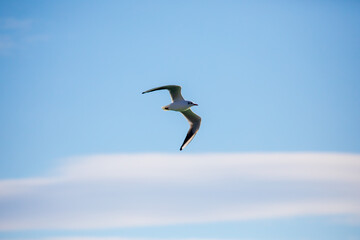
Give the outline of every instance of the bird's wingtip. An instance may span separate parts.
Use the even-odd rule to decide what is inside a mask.
[[[145,92],[142,92],[142,94],[145,94]]]

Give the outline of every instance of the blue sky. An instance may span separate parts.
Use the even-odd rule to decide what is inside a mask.
[[[1,154],[0,169],[0,209],[8,209],[0,218],[0,238],[33,239],[108,237],[138,239],[184,239],[326,239],[360,239],[359,219],[359,178],[345,178],[360,172],[360,80],[360,2],[353,1],[89,1],[1,1],[0,6],[0,150]],[[141,218],[156,219],[152,214],[141,216],[136,212],[117,212],[122,216],[136,219],[137,226],[128,226],[119,220],[118,224],[95,227],[90,223],[70,229],[59,222],[57,228],[42,221],[41,213],[48,211],[54,214],[42,218],[57,219],[59,212],[51,211],[61,205],[69,214],[73,209],[60,204],[61,197],[42,202],[45,188],[86,204],[86,196],[101,196],[101,189],[115,186],[131,196],[119,174],[103,182],[88,193],[82,193],[84,182],[91,185],[100,176],[106,176],[110,167],[118,171],[129,170],[129,179],[137,179],[138,184],[132,183],[133,191],[145,198],[146,184],[135,168],[107,162],[109,167],[102,169],[98,164],[112,156],[125,165],[123,159],[147,159],[156,165],[156,154],[165,154],[175,165],[194,158],[194,169],[206,157],[219,154],[218,160],[225,159],[233,164],[219,166],[219,172],[209,172],[222,179],[237,161],[247,161],[247,153],[256,154],[258,170],[242,177],[254,190],[238,185],[237,173],[231,179],[218,184],[219,189],[224,186],[249,194],[245,202],[257,202],[258,198],[273,200],[248,207],[270,209],[276,202],[290,208],[273,208],[282,214],[261,215],[250,211],[247,216],[224,214],[230,212],[245,212],[236,202],[239,197],[220,191],[215,193],[223,196],[216,205],[206,205],[211,186],[204,184],[200,195],[194,194],[198,190],[188,186],[185,177],[178,181],[178,193],[187,193],[198,204],[218,209],[230,203],[228,210],[212,212],[212,217],[199,218],[196,223],[189,220],[197,217],[173,212],[171,227],[163,219],[155,226]],[[183,152],[178,151],[188,129],[188,122],[178,113],[161,111],[161,107],[171,102],[166,91],[142,95],[142,91],[166,84],[177,84],[183,86],[183,97],[200,105],[192,109],[203,118],[199,133]],[[144,203],[143,213],[169,197],[165,185],[151,185],[159,199]],[[273,159],[286,159],[300,169],[292,174],[302,176],[294,180],[291,174],[277,178],[279,169],[289,172]],[[268,179],[274,192],[266,191],[258,173],[268,169],[267,160],[276,163]],[[325,164],[309,180],[305,175],[314,168],[310,163],[304,166],[294,162],[298,157],[304,161]],[[34,203],[41,205],[36,225],[26,221]],[[82,174],[76,167],[98,169],[98,174],[87,175],[86,180],[77,180]],[[337,158],[339,172],[330,170],[324,175],[321,169],[332,169],[333,165],[322,159]],[[90,218],[99,215],[106,219],[113,218],[100,206],[97,212],[90,212]],[[98,203],[117,208],[109,203],[110,195],[104,194]],[[182,204],[175,201],[175,206],[196,210],[197,204]],[[171,164],[165,163],[164,172],[172,171]],[[157,172],[166,181],[172,180],[163,172]],[[24,224],[7,226],[11,219]],[[264,196],[252,195],[254,191],[266,192]],[[326,210],[320,207],[319,202],[328,202]],[[75,187],[66,191],[66,183]],[[257,232],[257,226],[264,230],[263,234]],[[114,198],[122,200],[121,193]],[[241,177],[242,170],[235,167]],[[191,174],[203,174],[198,170]]]

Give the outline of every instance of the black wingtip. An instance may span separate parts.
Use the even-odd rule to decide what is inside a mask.
[[[145,92],[142,92],[143,95]]]
[[[182,147],[181,146],[180,151],[182,151]]]

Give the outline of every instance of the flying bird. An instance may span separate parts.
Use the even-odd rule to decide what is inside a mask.
[[[193,106],[198,106],[198,104],[186,100],[182,97],[181,92],[181,86],[173,85],[167,85],[161,87],[153,88],[149,90],[142,92],[142,94],[151,92],[159,90],[168,90],[172,99],[172,103],[168,105],[162,107],[163,110],[168,110],[177,111],[183,114],[190,124],[190,128],[187,134],[183,143],[180,148],[180,151],[184,149],[191,141],[194,138],[200,127],[201,122],[201,118],[189,109]]]

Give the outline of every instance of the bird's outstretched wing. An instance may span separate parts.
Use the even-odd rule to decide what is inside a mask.
[[[167,86],[163,86],[155,88],[150,89],[146,91],[142,92],[142,94],[159,90],[165,90],[163,89],[169,90],[171,97],[171,98],[173,102],[175,101],[184,100],[184,99],[181,94],[181,86],[173,85],[165,85]]]
[[[201,122],[201,118],[189,109],[187,111],[181,112],[189,122],[190,126],[190,128],[182,145],[180,149],[180,151],[184,149],[191,141],[194,138],[200,127]]]

